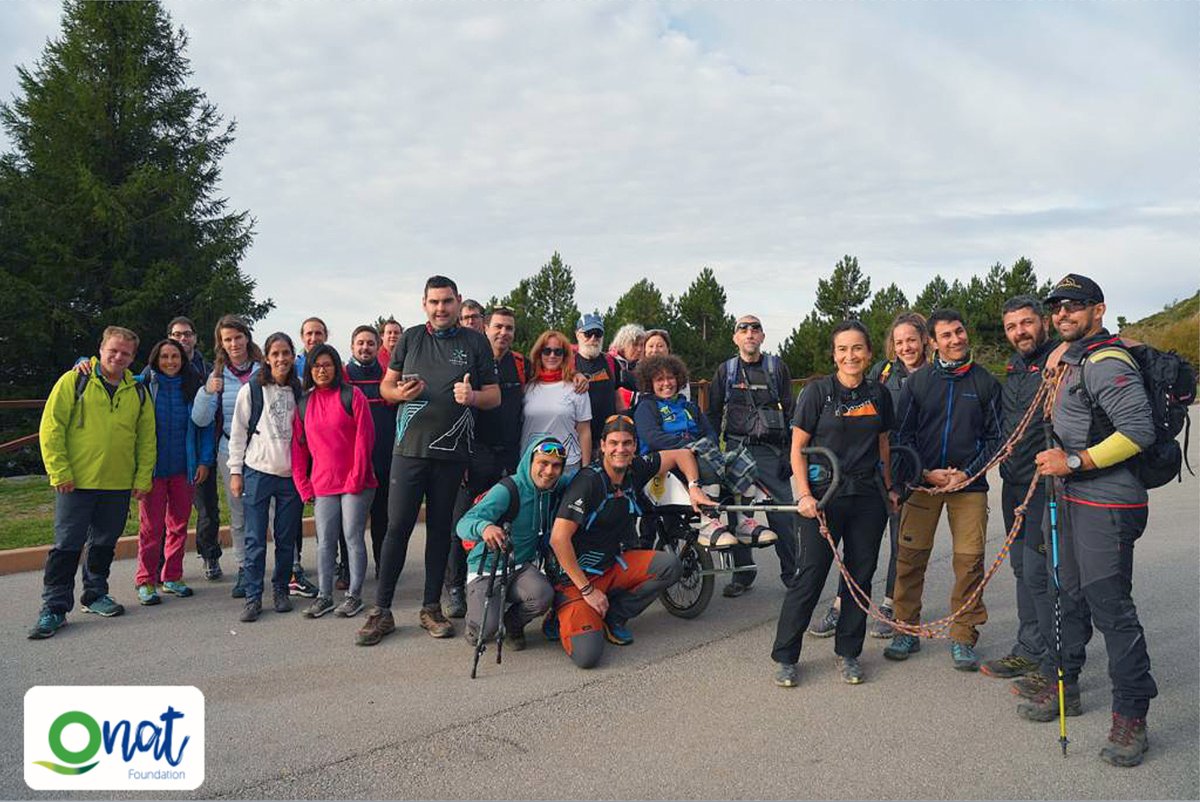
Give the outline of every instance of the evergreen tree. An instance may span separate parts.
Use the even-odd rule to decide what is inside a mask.
[[[675,303],[676,328],[673,332],[674,350],[687,364],[691,373],[697,378],[710,378],[718,364],[729,356],[733,349],[732,340],[734,317],[725,312],[727,295],[711,268],[705,267]]]
[[[927,284],[918,295],[913,304],[914,310],[927,317],[933,310],[946,306],[946,301],[950,294],[950,285],[937,273]]]
[[[606,331],[613,332],[622,325],[629,323],[637,323],[647,328],[666,328],[670,321],[670,313],[659,290],[649,279],[643,278],[630,287],[604,315]]]
[[[542,332],[553,328],[562,332],[571,340],[580,315],[575,300],[575,282],[571,267],[563,263],[560,254],[555,250],[550,260],[533,276],[521,280],[516,288],[503,298],[502,304],[514,310],[517,330],[513,348],[526,353]]]
[[[143,359],[173,316],[187,313],[203,332],[223,313],[234,312],[258,320],[274,305],[254,300],[254,281],[241,273],[238,266],[253,238],[249,212],[230,212],[227,201],[218,195],[219,161],[233,141],[234,124],[226,124],[200,90],[187,84],[192,72],[184,53],[187,41],[158,2],[121,3],[69,0],[64,5],[62,31],[32,68],[18,67],[20,95],[0,108],[0,120],[15,146],[0,158],[0,351],[21,356],[0,365],[0,384],[44,390],[78,354],[93,353],[104,325],[122,324],[140,333]]]
[[[869,306],[864,312],[862,320],[871,334],[874,351],[873,356],[877,361],[886,358],[886,336],[892,322],[897,315],[909,309],[909,304],[906,296],[897,284],[893,283],[875,294]]]
[[[825,319],[837,322],[858,317],[860,308],[870,295],[870,279],[862,274],[856,257],[846,255],[836,265],[829,279],[822,279],[818,281],[815,307]]]
[[[814,310],[789,334],[782,344],[778,354],[788,367],[793,379],[804,379],[816,374],[826,374],[832,370],[831,351],[831,332],[835,324]]]

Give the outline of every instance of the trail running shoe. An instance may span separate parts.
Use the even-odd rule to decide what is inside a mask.
[[[303,611],[302,616],[306,618],[313,619],[318,618],[334,610],[335,605],[331,597],[319,596]]]
[[[1011,654],[1004,657],[984,662],[980,667],[980,672],[985,675],[998,678],[1009,679],[1025,675],[1038,668],[1039,663],[1024,657]]]
[[[1141,764],[1144,754],[1148,749],[1148,736],[1145,718],[1132,718],[1112,713],[1112,723],[1107,744],[1101,749],[1099,756],[1105,762],[1115,766],[1131,767]]]
[[[1058,693],[1057,683],[1048,683],[1038,694],[1031,699],[1019,703],[1017,711],[1019,715],[1028,720],[1040,722],[1048,722],[1056,720],[1059,714]],[[1071,717],[1082,715],[1082,707],[1079,686],[1075,685],[1064,685],[1064,711],[1066,716]]]
[[[137,592],[139,604],[145,606],[157,605],[161,603],[161,599],[158,594],[154,585],[149,583],[137,586]]]
[[[205,566],[204,573],[206,580],[211,581],[215,581],[220,580],[223,576],[223,572],[220,565],[219,558],[212,558],[203,560]]]
[[[798,666],[794,663],[777,663],[777,668],[774,679],[774,683],[778,686],[787,688],[796,687],[798,684]]]
[[[457,586],[450,586],[446,592],[447,602],[445,612],[448,618],[464,618],[467,611],[467,607],[464,588]]]
[[[395,630],[394,618],[391,610],[374,606],[368,611],[368,615],[363,625],[356,633],[356,644],[362,646],[372,646],[377,644],[387,635]]]
[[[822,619],[817,623],[808,627],[807,634],[820,638],[828,638],[835,634],[840,614],[839,610],[835,607],[831,605]]]
[[[354,617],[362,610],[364,606],[360,598],[355,596],[347,595],[341,604],[334,610],[334,614],[339,617]]]
[[[858,659],[854,657],[839,657],[841,677],[845,683],[854,685],[863,683],[864,679],[863,672]]]
[[[65,614],[53,612],[43,609],[39,615],[38,621],[28,634],[28,639],[46,639],[51,637],[66,624]]]
[[[618,646],[625,646],[633,643],[634,639],[633,635],[624,622],[619,622],[613,619],[606,617],[603,624],[605,637],[608,642]]]
[[[194,596],[194,591],[182,580],[177,581],[167,581],[160,584],[159,591],[183,598]]]
[[[261,612],[261,598],[248,598],[245,603],[243,610],[239,617],[240,621],[246,623],[257,621]]]
[[[1010,692],[1021,697],[1029,699],[1038,695],[1042,689],[1048,682],[1047,678],[1039,671],[1034,671],[1022,677],[1013,680],[1010,687]]]
[[[952,641],[950,645],[950,651],[954,668],[963,671],[978,671],[980,662],[973,645],[956,641]]]
[[[422,607],[419,613],[419,623],[422,628],[428,631],[431,637],[442,639],[454,637],[455,631],[454,626],[445,616],[439,604],[433,607]]]
[[[278,613],[284,613],[292,611],[294,607],[289,597],[288,589],[280,587],[273,590],[273,604],[274,610]]]
[[[901,633],[894,636],[891,643],[885,649],[883,653],[885,658],[900,661],[908,659],[910,655],[920,651],[921,646],[919,638],[911,635]]]
[[[890,639],[895,635],[895,631],[890,622],[894,620],[894,613],[891,607],[885,605],[880,607],[880,611],[887,620],[883,621],[876,619],[872,619],[869,633],[870,637],[878,639]]]
[[[81,605],[85,612],[93,613],[105,617],[114,617],[122,615],[126,609],[106,594],[98,598],[87,604]]]

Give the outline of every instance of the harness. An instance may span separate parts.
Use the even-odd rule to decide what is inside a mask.
[[[770,436],[773,431],[777,431],[781,439],[786,431],[786,423],[783,419],[784,408],[778,389],[778,378],[781,362],[778,356],[763,353],[761,365],[767,374],[767,387],[751,384],[739,356],[734,356],[722,363],[721,371],[724,375],[725,402],[722,410],[721,433],[726,433],[729,411],[734,389],[738,388],[735,379],[740,370],[742,381],[741,387],[746,397],[745,406],[752,410],[757,424],[754,429],[762,428],[759,434],[749,433],[734,436],[743,437],[752,443],[768,443],[773,442]],[[761,389],[766,389],[771,394],[772,406],[767,411],[778,412],[779,426],[772,426],[771,422],[754,401],[752,392]]]

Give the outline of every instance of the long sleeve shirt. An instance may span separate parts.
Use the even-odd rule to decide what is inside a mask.
[[[230,427],[228,465],[231,475],[241,475],[245,465],[257,471],[283,477],[292,477],[291,458],[292,426],[296,405],[291,387],[272,384],[263,387],[264,407],[254,435],[247,444],[248,427],[251,408],[251,388],[249,383],[242,385],[238,393]]]

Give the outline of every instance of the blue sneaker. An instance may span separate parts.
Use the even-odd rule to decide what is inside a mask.
[[[630,645],[634,640],[634,636],[624,623],[618,623],[614,620],[607,618],[604,621],[604,631],[606,640],[611,643],[618,646]]]
[[[899,661],[906,660],[910,655],[920,651],[920,640],[916,636],[905,634],[897,634],[893,638],[889,646],[885,648],[883,653],[885,658]]]
[[[105,594],[89,603],[81,605],[83,611],[96,614],[105,617],[114,617],[122,615],[125,611],[125,608],[114,600],[109,595]]]
[[[43,609],[40,614],[36,625],[28,632],[28,639],[46,639],[51,637],[66,624],[65,614],[52,612]]]
[[[950,650],[953,663],[955,669],[963,671],[979,671],[980,662],[973,645],[956,641],[952,641],[950,645]]]
[[[137,586],[137,592],[139,604],[146,606],[156,605],[161,603],[161,599],[157,592],[154,584],[149,583]]]
[[[176,581],[167,581],[162,583],[159,587],[160,591],[184,598],[194,595],[194,591],[181,580]]]

